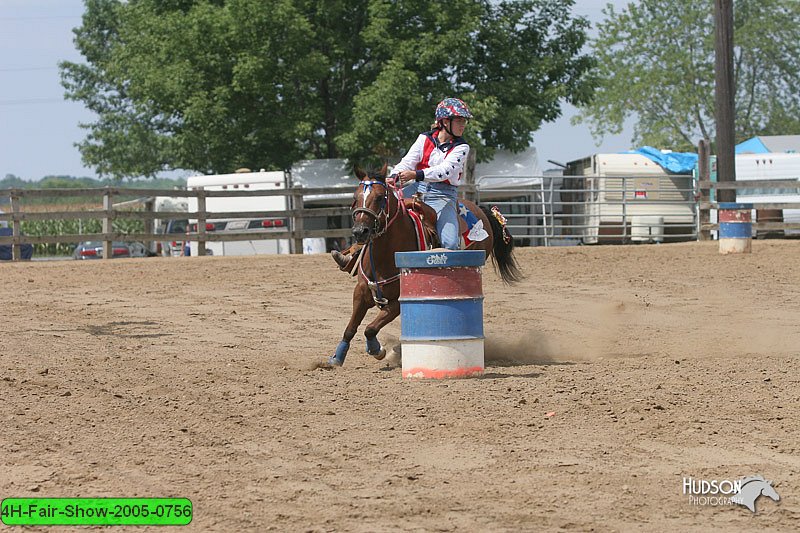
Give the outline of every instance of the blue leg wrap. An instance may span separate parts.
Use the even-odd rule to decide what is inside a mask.
[[[381,345],[377,338],[378,337],[366,337],[366,341],[367,353],[370,355],[378,355],[381,349]]]
[[[345,360],[348,351],[350,346],[348,342],[341,340],[336,349],[335,354],[329,358],[328,363],[334,366],[342,366]]]

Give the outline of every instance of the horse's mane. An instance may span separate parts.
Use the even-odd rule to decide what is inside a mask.
[[[387,170],[387,166],[385,163],[382,167],[378,168],[372,167],[365,170],[358,165],[354,165],[354,174],[361,179],[367,179],[377,181],[385,184],[387,176],[386,174]]]
[[[743,487],[748,484],[755,481],[764,482],[768,484],[770,484],[763,476],[759,475],[755,476],[752,476],[744,478],[741,481],[741,486]]]
[[[386,179],[386,175],[379,170],[369,170],[367,173],[368,178],[371,180],[379,181],[383,183],[385,183]]]

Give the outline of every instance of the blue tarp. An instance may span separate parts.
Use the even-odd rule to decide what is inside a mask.
[[[765,153],[770,153],[770,151],[762,142],[759,137],[754,137],[750,139],[739,144],[735,146],[735,154],[748,153],[760,154]]]
[[[676,152],[662,153],[661,150],[647,146],[626,153],[634,153],[642,155],[655,162],[669,172],[676,174],[690,174],[696,169],[698,157],[696,153],[686,153]]]

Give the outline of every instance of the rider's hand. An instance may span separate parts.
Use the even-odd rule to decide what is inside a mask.
[[[404,186],[411,182],[416,181],[416,172],[412,170],[405,170],[397,173],[396,176],[400,181],[400,183]]]

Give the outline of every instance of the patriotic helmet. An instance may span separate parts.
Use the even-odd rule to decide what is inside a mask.
[[[435,120],[438,122],[447,118],[456,117],[463,117],[467,119],[474,118],[465,102],[457,98],[446,98],[437,105],[435,113]]]

